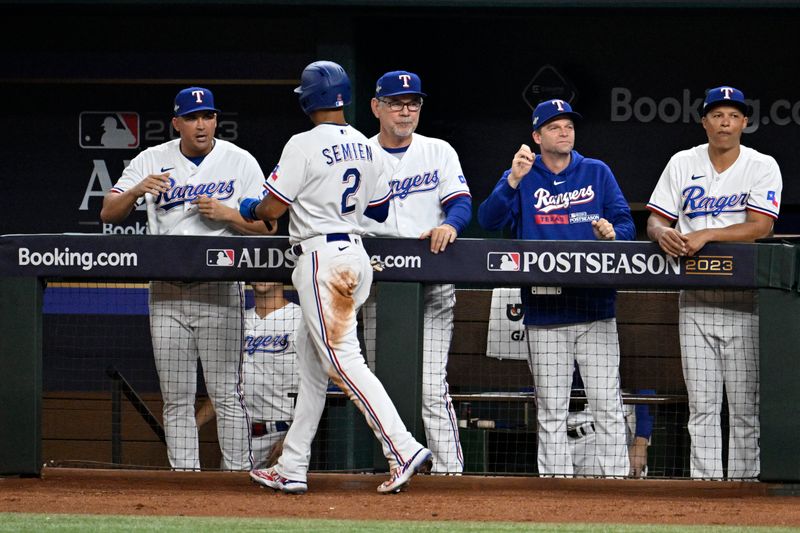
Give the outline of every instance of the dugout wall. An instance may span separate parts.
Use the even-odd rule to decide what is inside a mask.
[[[101,2],[0,2],[8,28],[0,37],[0,99],[16,103],[6,112],[6,150],[13,155],[0,170],[8,205],[0,233],[89,232],[143,232],[145,213],[137,210],[125,224],[103,225],[99,220],[102,198],[130,159],[143,149],[174,137],[169,125],[172,98],[181,87],[197,84],[210,86],[221,109],[220,136],[250,150],[266,173],[273,168],[288,137],[309,127],[292,91],[305,64],[324,57],[345,65],[354,83],[354,101],[345,116],[368,137],[378,131],[369,106],[376,80],[384,72],[401,68],[419,73],[427,93],[419,133],[445,139],[455,147],[475,200],[486,198],[521,143],[530,143],[531,106],[547,96],[568,99],[584,118],[577,128],[577,151],[608,163],[632,208],[642,240],[647,214],[644,206],[671,154],[706,141],[698,116],[704,89],[726,83],[743,89],[755,112],[742,143],[776,158],[785,177],[800,173],[800,157],[789,140],[800,125],[800,91],[788,66],[797,63],[796,28],[800,15],[799,2],[534,1],[472,2],[285,2],[269,1],[184,3],[128,0]],[[708,24],[712,20],[721,27],[746,29],[747,46],[737,47],[734,61],[709,62]],[[786,179],[776,233],[800,233],[800,183]],[[136,122],[136,146],[104,147],[97,132],[107,117]],[[202,28],[213,46],[199,47],[192,39],[176,39],[168,32],[149,32],[149,28],[172,28],[178,19],[184,27]],[[48,183],[37,189],[37,200],[48,205],[50,218],[29,211],[31,183]],[[51,157],[42,157],[42,146],[58,161],[58,178],[54,180]],[[487,236],[474,220],[465,236]],[[402,42],[402,52],[386,53],[396,42]]]
[[[693,262],[688,270],[685,258],[675,262],[664,256],[654,243],[550,242],[460,239],[447,254],[430,255],[423,241],[400,239],[368,239],[365,246],[373,257],[395,265],[375,274],[376,281],[394,282],[385,293],[392,306],[392,315],[379,317],[378,328],[392,332],[378,347],[378,371],[398,383],[393,395],[409,426],[421,430],[409,417],[419,412],[419,394],[407,393],[418,386],[420,366],[407,356],[419,344],[420,282],[482,283],[489,285],[571,285],[604,287],[659,288],[704,287],[759,288],[761,299],[762,480],[796,482],[800,479],[799,459],[790,445],[800,434],[800,430],[789,415],[799,399],[795,382],[797,363],[793,351],[798,342],[790,324],[799,306],[796,247],[781,243],[749,245],[709,244],[698,259],[723,256],[731,259],[729,272],[713,271],[710,262]],[[0,473],[38,474],[41,467],[40,445],[41,347],[41,279],[163,279],[165,275],[177,279],[254,279],[288,280],[291,265],[282,258],[287,244],[283,238],[105,237],[70,235],[25,235],[0,237],[0,268],[4,298],[0,322],[4,334],[0,362],[0,393],[4,407],[2,417],[4,438],[0,447]],[[600,272],[556,271],[540,259],[559,254],[599,254],[609,267]],[[237,260],[226,269],[208,265],[208,252],[230,249]],[[492,256],[512,253],[521,258],[518,270],[506,271],[492,268]],[[419,317],[408,322],[391,320],[396,315]],[[163,264],[173,265],[166,275]],[[68,248],[72,255],[63,255]]]

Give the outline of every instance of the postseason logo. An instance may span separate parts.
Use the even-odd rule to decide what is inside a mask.
[[[206,265],[209,266],[232,267],[234,264],[235,254],[233,249],[207,249],[206,256]]]
[[[137,112],[107,112],[85,111],[79,114],[79,145],[86,149],[134,149],[139,147],[140,135],[140,120]]]
[[[520,271],[520,252],[489,252],[487,255],[487,271]]]

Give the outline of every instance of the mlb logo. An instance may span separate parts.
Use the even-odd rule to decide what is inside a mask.
[[[487,269],[490,271],[520,271],[520,253],[516,252],[491,252],[487,254]]]
[[[234,265],[235,254],[233,249],[207,249],[206,266],[212,266],[229,267]]]
[[[79,145],[86,149],[134,149],[139,147],[140,133],[140,121],[138,113],[132,112],[107,112],[85,111],[79,114]]]

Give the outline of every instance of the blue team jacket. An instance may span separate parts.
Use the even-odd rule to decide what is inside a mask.
[[[510,169],[503,174],[490,196],[479,206],[478,221],[485,230],[498,230],[510,227],[515,238],[533,240],[596,240],[590,222],[603,217],[614,225],[617,240],[633,240],[635,236],[634,223],[627,203],[609,167],[601,161],[581,156],[578,152],[572,151],[570,165],[560,173],[554,175],[538,156],[530,171],[521,181],[516,190],[509,186],[507,180]],[[525,309],[525,324],[546,325],[575,323],[614,318],[616,291],[612,289],[594,289],[564,288],[561,295],[545,296],[532,296],[529,290],[523,287],[522,298]]]

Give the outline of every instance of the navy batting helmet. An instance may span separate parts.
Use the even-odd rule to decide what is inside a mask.
[[[299,95],[300,106],[307,115],[318,109],[335,109],[351,103],[351,84],[346,72],[339,64],[329,61],[317,61],[308,65],[304,70],[301,77],[301,85],[293,91]]]

